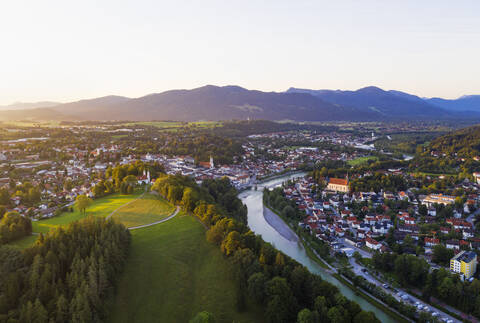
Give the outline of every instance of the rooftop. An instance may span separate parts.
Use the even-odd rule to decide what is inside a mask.
[[[456,260],[460,262],[462,261],[468,263],[475,259],[476,259],[476,253],[471,251],[463,251],[459,253],[456,256],[452,258],[452,260]]]

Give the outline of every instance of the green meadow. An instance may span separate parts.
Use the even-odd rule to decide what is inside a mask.
[[[224,258],[219,249],[205,240],[205,228],[195,218],[181,214],[164,223],[132,231],[132,244],[128,260],[117,288],[117,292],[110,314],[110,322],[173,322],[186,323],[200,311],[207,311],[213,313],[217,323],[226,322],[263,322],[261,310],[248,305],[248,311],[239,313],[236,309],[236,289],[232,273],[233,267],[228,260]]]
[[[114,211],[125,204],[139,197],[142,192],[138,191],[130,195],[118,194],[114,194],[94,200],[92,204],[86,209],[86,215],[79,211],[78,209],[74,208],[74,212],[63,212],[60,216],[38,221],[32,222],[33,232],[40,233],[40,232],[45,233],[60,226],[63,226],[83,218],[87,215],[91,215],[101,217],[106,217]]]
[[[347,162],[348,165],[352,166],[356,166],[360,165],[365,164],[369,161],[377,161],[378,159],[378,157],[374,156],[367,156],[363,157],[359,157],[354,159]]]
[[[127,205],[125,205],[112,214],[112,218],[119,222],[123,223],[127,227],[133,227],[156,222],[161,220],[167,217],[173,213],[175,209],[175,207],[167,201],[157,195],[148,193],[143,195],[138,199],[133,201]]]

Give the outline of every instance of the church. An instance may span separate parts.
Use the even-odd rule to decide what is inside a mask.
[[[348,193],[350,192],[348,174],[345,179],[333,178],[329,179],[328,182],[327,189],[332,191]]]

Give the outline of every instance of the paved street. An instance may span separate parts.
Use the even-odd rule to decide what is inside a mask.
[[[398,288],[396,293],[390,288],[385,288],[382,283],[376,278],[367,272],[362,271],[362,269],[366,268],[356,263],[355,259],[350,256],[349,261],[352,267],[353,272],[357,275],[364,277],[368,281],[382,288],[386,292],[396,298],[397,300],[405,302],[406,297],[408,297],[409,303],[418,307],[418,303],[424,308],[423,311],[427,311],[431,313],[435,313],[435,312],[439,314],[439,318],[446,322],[446,321],[451,320],[451,322],[462,322],[455,318],[426,303],[420,299],[416,297],[406,293],[402,288]]]

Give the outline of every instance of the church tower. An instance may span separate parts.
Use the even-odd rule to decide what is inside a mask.
[[[214,167],[214,163],[213,158],[214,157],[210,156],[210,168],[213,169]]]

